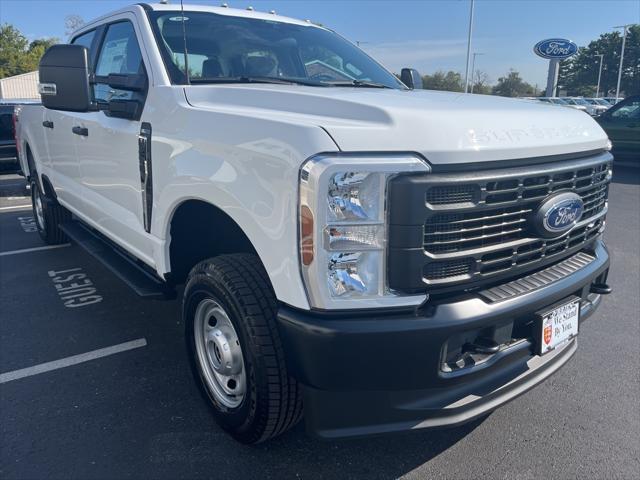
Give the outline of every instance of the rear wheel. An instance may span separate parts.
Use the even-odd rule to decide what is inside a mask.
[[[281,343],[276,326],[277,302],[264,269],[256,255],[234,254],[221,256],[201,262],[192,269],[185,288],[183,307],[187,344],[195,377],[222,428],[242,443],[259,443],[282,433],[297,423],[302,415],[302,401],[298,383],[288,375]]]
[[[33,214],[39,235],[48,244],[54,245],[64,243],[68,240],[63,231],[59,228],[59,224],[63,223],[71,218],[70,213],[54,199],[47,198],[43,193],[38,183],[35,179],[31,181],[30,187],[32,200]]]

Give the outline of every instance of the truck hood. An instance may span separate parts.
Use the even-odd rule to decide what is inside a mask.
[[[299,124],[303,123],[324,128],[342,151],[395,152],[419,152],[432,164],[449,164],[488,161],[513,160],[600,150],[607,147],[607,136],[597,123],[584,112],[531,101],[490,96],[419,90],[407,91],[384,89],[255,84],[251,85],[202,85],[185,87],[185,94],[188,102],[195,107]]]

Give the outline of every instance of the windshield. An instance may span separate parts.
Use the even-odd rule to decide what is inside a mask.
[[[185,23],[189,80],[193,83],[212,83],[266,81],[272,80],[278,83],[299,83],[315,86],[344,86],[381,87],[398,89],[405,88],[398,79],[359,49],[335,33],[312,25],[300,25],[266,20],[188,11],[184,15]],[[179,11],[158,11],[150,13],[151,21],[169,74],[174,84],[186,84],[182,17]]]
[[[572,99],[575,104],[586,106],[590,106],[590,104],[588,102],[581,98],[575,98],[577,99]]]

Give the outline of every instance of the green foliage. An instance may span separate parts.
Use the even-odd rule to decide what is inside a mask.
[[[510,97],[531,96],[535,95],[535,88],[521,78],[519,72],[511,69],[507,75],[507,76],[499,78],[497,84],[493,87],[492,92],[495,95]]]
[[[598,39],[593,41],[586,47],[580,48],[577,54],[562,62],[560,66],[559,83],[561,88],[566,90],[568,95],[595,95],[600,63],[600,59],[597,55],[604,54],[600,90],[600,96],[615,95],[622,42],[622,32],[613,32],[601,35]],[[629,28],[626,39],[621,86],[621,94],[628,96],[640,94],[640,25],[635,25]]]
[[[478,94],[492,94],[492,89],[489,83],[489,76],[485,73],[477,69],[472,77],[472,87],[470,90],[471,93]]]
[[[423,75],[423,88],[433,90],[442,90],[447,91],[460,92],[464,90],[464,85],[460,73],[452,71],[445,72],[443,71],[438,71],[431,75]]]
[[[36,70],[38,66],[40,59],[48,47],[59,42],[54,38],[49,38],[37,39],[31,42],[17,29],[9,24],[0,25],[0,78],[3,78]]]

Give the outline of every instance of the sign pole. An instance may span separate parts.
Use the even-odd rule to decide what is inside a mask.
[[[555,97],[556,95],[557,86],[559,73],[559,59],[554,58],[549,60],[549,66],[547,82],[545,97]]]
[[[468,34],[467,51],[466,60],[465,83],[465,93],[468,93],[469,87],[469,72],[471,49],[472,34],[473,28],[474,8],[474,4],[475,0],[471,0],[470,5],[470,12]]]
[[[619,97],[621,80],[623,67],[624,55],[625,45],[627,32],[627,28],[633,24],[626,24],[628,25],[618,26],[613,28],[623,28],[623,34],[621,51],[619,69],[617,82],[616,93],[616,104],[619,100]]]
[[[600,63],[598,77],[597,85],[596,98],[599,98],[600,86],[601,81],[601,77],[603,61],[604,54],[597,54],[596,56],[600,57]]]

